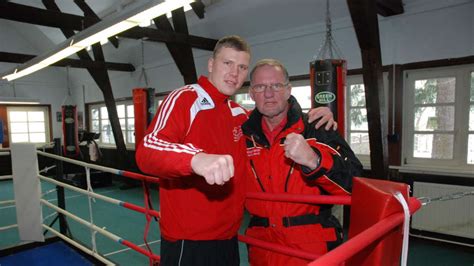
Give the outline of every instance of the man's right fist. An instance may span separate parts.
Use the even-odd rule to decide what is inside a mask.
[[[225,155],[207,154],[201,152],[194,155],[191,161],[191,167],[194,172],[195,173],[204,177],[207,183],[211,185],[215,184],[222,185],[226,182],[230,180],[234,175],[234,169],[233,158],[229,155]]]

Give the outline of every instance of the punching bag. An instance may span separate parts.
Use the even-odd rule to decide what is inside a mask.
[[[134,88],[133,91],[134,115],[135,131],[135,146],[137,146],[143,139],[147,128],[153,118],[154,110],[155,112],[154,103],[154,88]]]
[[[62,108],[62,115],[63,137],[63,155],[69,157],[77,157],[79,154],[78,130],[77,110],[75,105],[63,105]]]
[[[3,146],[4,136],[3,128],[4,130],[3,124],[3,120],[0,119],[0,148],[4,147]]]
[[[310,62],[310,75],[312,108],[323,106],[329,107],[333,113],[335,119],[338,123],[338,130],[342,137],[344,136],[345,126],[345,108],[344,104],[345,102],[344,97],[346,73],[346,61],[341,59],[326,59],[324,60],[317,60]]]

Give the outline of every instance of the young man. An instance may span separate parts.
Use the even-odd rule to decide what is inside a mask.
[[[163,178],[160,181],[160,227],[162,239],[160,251],[162,265],[239,265],[237,234],[243,216],[245,179],[248,174],[245,140],[242,135],[241,126],[247,119],[247,113],[242,107],[228,99],[240,88],[247,77],[250,60],[250,49],[247,43],[238,36],[228,36],[219,40],[208,63],[209,78],[200,76],[197,84],[187,85],[170,93],[161,105],[142,142],[138,147],[136,153],[137,164],[143,172]],[[328,127],[333,123],[332,114],[324,110],[314,110],[314,119],[321,117],[322,124],[329,120]]]
[[[321,195],[319,194],[350,195],[353,177],[361,174],[362,166],[346,142],[336,132],[317,129],[307,122],[307,115],[303,113],[296,99],[292,96],[287,69],[278,61],[271,58],[258,61],[251,73],[251,84],[250,95],[256,104],[256,108],[242,127],[246,139],[250,166],[253,174],[247,181],[247,192],[261,192]],[[324,254],[342,242],[342,232],[340,224],[335,217],[331,215],[331,206],[325,205],[303,204],[254,200],[246,200],[245,206],[252,216],[246,234],[253,237],[318,254]],[[249,260],[251,265],[306,265],[309,261],[284,255],[255,247],[249,246]]]
[[[247,77],[250,60],[250,49],[246,42],[237,36],[229,36],[219,40],[208,63],[209,78],[200,76],[197,84],[188,85],[170,93],[161,105],[143,141],[139,146],[136,153],[137,164],[143,172],[164,178],[160,179],[160,193],[161,265],[239,265],[237,234],[243,214],[244,188],[243,180],[246,174],[246,156],[244,140],[240,126],[247,118],[246,111],[237,104],[227,99],[240,88]]]

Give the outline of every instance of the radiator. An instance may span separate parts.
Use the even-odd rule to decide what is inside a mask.
[[[444,201],[438,201],[430,203],[422,207],[412,218],[411,228],[415,229],[444,234],[469,238],[474,239],[474,196],[466,196],[459,199]],[[474,191],[474,187],[449,185],[418,182],[414,182],[413,189],[413,193],[415,197],[436,197],[459,192]]]

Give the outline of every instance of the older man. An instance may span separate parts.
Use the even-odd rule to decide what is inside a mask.
[[[287,193],[306,195],[330,194],[335,195],[350,195],[353,176],[360,175],[362,166],[346,142],[336,132],[317,129],[307,122],[307,115],[303,113],[296,99],[292,96],[287,70],[279,61],[272,59],[264,59],[257,62],[251,73],[251,84],[250,95],[256,104],[256,108],[242,127],[246,140],[250,166],[253,177],[249,178],[246,191],[254,192]],[[338,221],[331,213],[331,206],[307,204],[246,200],[246,207],[252,216],[246,234],[253,237],[318,254],[323,254],[342,242],[342,230]],[[249,246],[249,260],[252,265],[306,265],[308,261]]]

